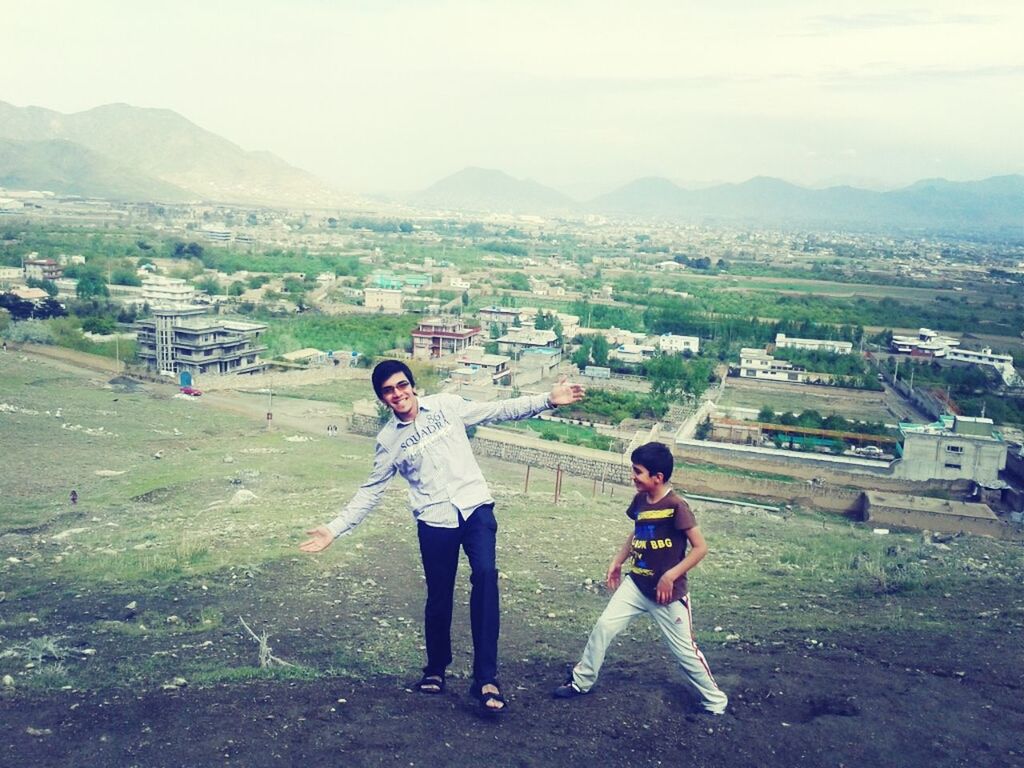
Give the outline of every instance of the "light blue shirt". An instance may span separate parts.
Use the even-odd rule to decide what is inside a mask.
[[[478,506],[493,502],[490,491],[472,452],[466,428],[477,424],[529,418],[551,408],[546,395],[527,396],[494,402],[473,402],[451,394],[439,394],[420,398],[418,414],[413,421],[403,422],[393,416],[378,434],[373,468],[369,476],[346,506],[327,526],[335,537],[349,533],[374,509],[395,474],[399,474],[409,482],[409,503],[415,519],[436,527],[457,528],[459,512],[466,520]]]

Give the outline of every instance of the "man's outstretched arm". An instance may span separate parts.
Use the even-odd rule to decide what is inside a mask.
[[[350,533],[374,509],[396,472],[395,467],[388,452],[378,443],[373,469],[367,479],[338,516],[326,525],[321,525],[306,531],[310,538],[299,545],[300,550],[311,553],[319,552],[330,546],[337,537]]]

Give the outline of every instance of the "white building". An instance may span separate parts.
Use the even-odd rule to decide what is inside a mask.
[[[926,328],[920,328],[917,336],[892,335],[891,348],[893,352],[922,356],[941,358],[946,357],[950,348],[959,346],[960,342],[957,338],[941,335],[936,332]]]
[[[541,330],[536,330],[532,328],[509,328],[507,333],[496,340],[499,353],[516,357],[527,349],[542,348],[559,348],[557,336],[554,331],[549,329]]]
[[[699,353],[699,338],[694,336],[686,336],[671,334],[663,334],[655,338],[655,343],[662,352],[672,354],[680,354],[688,351],[693,354]]]
[[[1006,466],[1007,446],[991,419],[945,415],[937,422],[926,425],[900,424],[904,439],[902,460],[895,469],[894,475],[909,480],[922,480],[939,479],[946,480],[969,479],[986,486],[999,483],[998,473]]]
[[[657,351],[655,347],[650,345],[632,344],[623,344],[609,350],[609,358],[620,360],[625,363],[634,364],[641,363],[654,357]]]
[[[995,367],[1007,386],[1020,386],[1024,383],[1014,367],[1012,355],[1006,354],[997,354],[992,352],[991,348],[986,347],[979,351],[957,348],[948,349],[947,359],[954,361],[964,362],[979,365],[985,365]]]
[[[852,342],[814,339],[794,338],[787,337],[784,333],[777,333],[774,345],[778,348],[793,348],[808,351],[822,351],[837,354],[851,354],[853,350]]]
[[[784,360],[778,360],[760,348],[741,348],[739,375],[745,378],[752,378],[799,383],[826,383],[832,380],[832,374],[809,372]]]
[[[150,275],[143,280],[142,285],[141,300],[155,309],[179,309],[195,306],[197,293],[194,286],[184,279],[167,277],[156,275]]]

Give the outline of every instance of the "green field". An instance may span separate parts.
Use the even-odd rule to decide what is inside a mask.
[[[395,674],[415,663],[421,641],[418,616],[421,593],[415,539],[400,481],[363,527],[318,558],[301,555],[296,548],[306,528],[329,518],[362,480],[371,463],[372,441],[345,435],[329,441],[318,436],[266,431],[260,423],[216,412],[203,403],[157,391],[115,389],[99,377],[68,372],[55,364],[7,355],[0,370],[0,439],[6,451],[0,518],[2,601],[0,605],[0,673],[13,675],[19,688],[154,686],[177,674],[199,683],[266,675],[256,664],[256,648],[240,629],[239,616],[271,634],[278,653],[297,665],[276,673],[291,676]],[[896,628],[941,635],[956,627],[939,611],[920,612],[950,591],[965,595],[994,590],[1021,596],[1024,555],[1018,547],[978,538],[959,542],[956,557],[934,558],[916,534],[882,538],[840,519],[805,513],[781,518],[698,504],[697,511],[713,553],[693,576],[693,586],[725,631],[706,635],[704,644],[726,643],[727,634],[766,643],[777,633],[889,632]],[[631,490],[608,487],[602,495],[587,478],[566,478],[559,503],[554,505],[552,472],[534,467],[529,493],[524,493],[525,467],[483,461],[501,509],[500,551],[510,643],[527,643],[517,652],[558,664],[577,646],[605,602],[600,590],[584,585],[601,581],[607,561],[629,528],[622,512]],[[26,669],[24,655],[49,643],[57,650]],[[964,572],[963,562],[992,558],[985,573]],[[802,606],[801,611],[764,611],[752,608],[781,602]],[[641,625],[635,636],[652,640],[654,629]],[[541,541],[562,541],[557,551],[537,547]],[[67,502],[72,487],[80,494],[76,507]]]

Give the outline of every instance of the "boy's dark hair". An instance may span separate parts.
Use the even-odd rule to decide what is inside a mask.
[[[402,361],[389,359],[382,361],[375,366],[371,375],[371,381],[377,397],[381,398],[381,390],[385,381],[386,381],[397,373],[401,373],[405,375],[412,387],[415,387],[415,381],[412,373],[408,366]]]
[[[674,463],[674,459],[670,450],[664,443],[650,442],[640,446],[631,453],[631,462],[645,468],[650,476],[661,473],[664,481],[668,481],[672,474]]]

